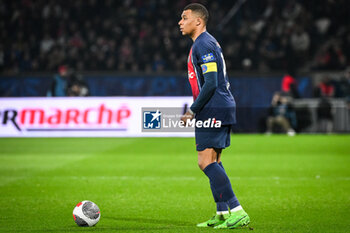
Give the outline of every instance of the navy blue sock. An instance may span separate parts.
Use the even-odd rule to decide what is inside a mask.
[[[226,174],[226,172],[224,168],[221,161],[218,163],[222,168],[222,170],[223,168]]]
[[[227,202],[220,202],[217,198],[218,195],[215,192],[215,190],[213,186],[211,180],[210,182],[210,186],[214,200],[216,204],[217,210],[217,212],[228,211],[228,207]]]
[[[232,190],[232,188],[229,180],[224,170],[217,162],[215,162],[210,164],[202,171],[208,176],[213,191],[214,199],[218,202],[227,202],[233,198],[235,196]]]
[[[228,211],[228,207],[227,202],[218,202],[216,203],[217,207],[217,212],[219,212]]]
[[[240,204],[236,196],[234,194],[234,197],[233,197],[227,201],[228,206],[230,209],[230,210],[240,205]],[[220,163],[218,163],[222,168],[225,172],[226,174],[226,172],[223,166],[221,160]],[[232,190],[232,186],[230,182],[230,186]]]
[[[236,196],[233,197],[227,201],[227,204],[230,210],[231,210],[240,205],[240,204]]]

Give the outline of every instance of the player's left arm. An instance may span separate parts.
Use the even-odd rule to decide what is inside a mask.
[[[215,60],[210,62],[202,64],[201,66],[204,78],[204,84],[197,98],[191,106],[190,108],[193,113],[198,113],[210,99],[213,95],[218,85],[218,81],[217,64]]]

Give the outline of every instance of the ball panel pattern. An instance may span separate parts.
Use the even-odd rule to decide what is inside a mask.
[[[88,201],[84,203],[82,207],[83,214],[87,217],[91,219],[97,219],[99,217],[100,213],[100,211],[97,205],[92,202]]]
[[[73,215],[74,217],[74,219],[76,223],[78,226],[87,227],[89,226],[88,223],[78,216],[77,215]]]

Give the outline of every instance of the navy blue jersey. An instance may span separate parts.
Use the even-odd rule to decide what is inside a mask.
[[[209,118],[214,118],[221,121],[223,125],[228,125],[236,123],[235,108],[236,104],[234,98],[231,93],[224,59],[221,47],[214,37],[207,32],[204,32],[198,36],[191,48],[188,59],[188,76],[191,87],[194,100],[196,100],[205,82],[204,75],[207,72],[217,72],[217,87],[213,95],[198,113],[196,111],[196,120],[205,120]]]

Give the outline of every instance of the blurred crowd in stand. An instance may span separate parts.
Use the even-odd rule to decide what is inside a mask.
[[[191,41],[181,36],[177,24],[184,6],[193,1],[185,0],[173,1],[161,0],[157,1],[129,0],[118,1],[108,0],[80,0],[68,1],[46,0],[0,0],[0,74],[15,74],[34,71],[56,71],[60,65],[65,64],[79,71],[100,70],[135,72],[184,71],[186,67],[186,61]],[[223,49],[228,70],[250,70],[263,71],[286,70],[340,70],[350,65],[350,4],[345,0],[311,0],[307,1],[295,0],[272,0],[246,1],[236,15],[224,25],[220,24],[227,13],[237,1],[213,0],[196,1],[206,5],[210,13],[208,29],[218,40]]]
[[[307,106],[295,108],[294,103],[294,99],[300,98],[298,91],[298,81],[293,77],[294,75],[288,73],[283,76],[281,87],[281,91],[274,93],[265,121],[265,130],[268,135],[275,132],[283,132],[293,136],[297,130],[298,133],[312,124],[311,114],[310,110]],[[350,115],[350,67],[348,67],[340,78],[334,79],[329,76],[324,75],[320,81],[315,85],[314,90],[313,97],[318,99],[315,107],[316,125],[315,132],[329,133],[333,132],[335,116],[334,115],[336,110],[332,103],[332,98],[341,98],[347,105],[348,112]]]
[[[50,97],[62,97],[66,96],[75,97],[84,97],[89,95],[89,88],[88,84],[84,81],[84,79],[82,75],[78,74],[72,69],[66,66],[62,65],[63,66],[59,66],[58,71],[53,77],[50,88],[47,92],[47,96]]]

